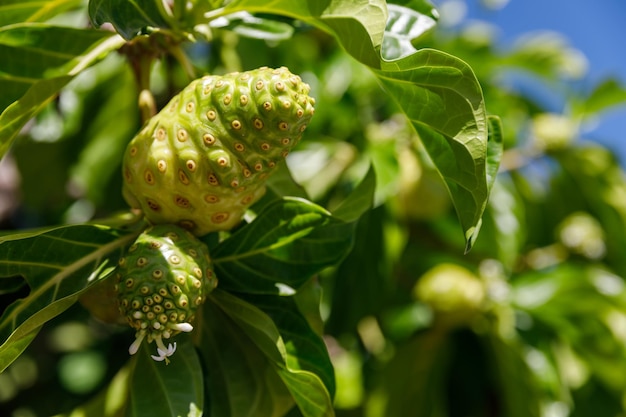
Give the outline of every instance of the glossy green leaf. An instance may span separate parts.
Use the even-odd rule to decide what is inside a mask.
[[[257,39],[262,39],[268,41],[279,41],[289,39],[292,35],[294,31],[293,26],[283,22],[255,16],[247,12],[237,12],[212,21],[209,25],[213,28],[219,28],[233,31],[241,36]]]
[[[305,318],[300,312],[294,300],[289,297],[273,296],[245,296],[242,300],[219,290],[214,294],[214,301],[250,339],[272,364],[276,373],[280,377],[305,417],[318,417],[334,415],[331,400],[334,389],[333,369],[324,344],[320,336],[313,331]]]
[[[278,293],[282,291],[290,292],[302,285],[312,274],[328,266],[336,264],[350,249],[352,242],[351,225],[334,218],[323,208],[305,200],[297,198],[285,198],[268,206],[248,225],[236,232],[212,251],[213,258],[221,288],[233,291],[260,293]]]
[[[214,417],[282,417],[294,404],[293,399],[275,369],[276,363],[272,358],[281,353],[267,355],[279,342],[279,333],[269,318],[258,309],[242,301],[231,301],[233,296],[220,297],[226,309],[214,302],[220,290],[216,290],[209,298],[202,308],[202,317],[196,342],[205,367],[205,387],[206,399],[205,414]]]
[[[385,62],[382,69],[375,72],[383,85],[410,120],[435,165],[447,184],[458,214],[467,244],[467,249],[471,248],[480,228],[481,219],[489,194],[487,155],[488,151],[488,123],[482,91],[470,67],[461,60],[445,53],[430,49],[423,49],[407,57],[396,61]],[[492,139],[494,143],[501,143],[498,125],[494,124],[495,134]],[[492,150],[499,148],[494,145]]]
[[[21,233],[16,236],[3,236],[0,240],[0,279],[22,276],[31,289],[27,297],[14,302],[5,309],[0,319],[0,362],[3,366],[2,370],[20,354],[12,347],[26,339],[31,340],[41,325],[55,317],[74,304],[81,293],[94,283],[110,274],[121,254],[122,249],[133,241],[136,235],[93,225],[78,225],[56,228],[39,232]]]
[[[99,27],[105,23],[111,23],[118,33],[122,35],[125,39],[129,40],[142,33],[148,28],[169,28],[173,23],[172,17],[168,12],[163,2],[159,0],[89,0],[89,16],[95,27]]]
[[[435,19],[410,8],[394,4],[387,4],[389,16],[384,35],[381,55],[383,59],[392,60],[402,58],[416,52],[412,42],[435,27],[437,23]]]
[[[43,22],[59,14],[77,7],[81,5],[83,1],[77,0],[52,0],[43,2],[40,0],[2,0],[0,3],[0,27],[15,23],[30,22]]]
[[[129,401],[125,416],[130,417],[154,416],[173,417],[183,416],[198,417],[202,415],[204,408],[204,388],[203,373],[199,357],[189,335],[181,335],[175,339],[177,346],[176,351],[168,363],[154,361],[150,356],[156,354],[154,345],[143,342],[142,348],[132,358],[129,383]]]
[[[0,54],[5,58],[0,61],[0,90],[4,91],[0,99],[0,158],[6,153],[23,126],[47,104],[76,75],[89,66],[101,59],[103,55],[120,47],[123,41],[120,37],[104,32],[91,30],[52,26],[40,23],[23,23],[0,28]]]
[[[379,67],[379,52],[387,17],[386,3],[381,0],[356,0],[352,1],[334,0],[323,1],[313,0],[281,0],[269,2],[261,2],[254,0],[235,0],[228,3],[224,8],[206,12],[205,18],[211,20],[226,15],[242,11],[288,16],[324,30],[332,34],[351,55],[364,64],[374,67]]]

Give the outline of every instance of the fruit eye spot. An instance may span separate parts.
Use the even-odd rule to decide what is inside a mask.
[[[187,185],[190,183],[189,179],[183,170],[179,170],[178,173],[179,180],[184,184]]]
[[[167,164],[165,160],[159,160],[157,163],[157,167],[158,171],[162,172],[163,174],[167,169]]]
[[[267,101],[263,103],[263,108],[267,111],[271,111],[272,109],[272,103],[268,101]]]
[[[298,109],[296,113],[297,117],[299,118],[303,117],[304,113],[305,112],[301,109]]]
[[[124,176],[125,180],[127,183],[131,183],[132,181],[132,175],[130,170],[127,166],[124,170]]]
[[[192,113],[195,109],[195,105],[194,102],[188,102],[186,105],[185,109],[188,113]]]
[[[288,156],[289,152],[286,150],[282,152],[281,151],[281,155],[284,159],[285,158]]]
[[[275,83],[275,87],[277,89],[275,90],[282,91],[285,89],[285,86],[283,82],[279,81]]]
[[[216,140],[214,136],[212,134],[208,133],[207,133],[203,135],[204,144],[209,145],[209,146],[214,144]]]
[[[175,204],[182,208],[188,208],[190,207],[190,203],[188,199],[184,197],[180,196],[176,196],[175,199]]]
[[[177,255],[171,255],[168,259],[170,263],[175,264],[179,264],[181,260],[180,259]]]
[[[214,185],[219,185],[219,182],[217,178],[214,174],[209,174],[208,179],[209,184]]]
[[[202,304],[203,300],[202,296],[198,296],[195,300],[195,304],[198,306]]]
[[[164,297],[168,295],[168,292],[166,288],[163,287],[158,290],[158,291],[160,295]]]
[[[139,257],[136,262],[137,266],[141,267],[145,266],[148,262],[148,259],[144,257]]]
[[[156,130],[156,136],[157,140],[165,140],[166,136],[166,132],[164,128],[160,127]]]
[[[263,121],[257,118],[257,119],[254,120],[254,127],[259,130],[261,130],[264,126],[264,125]]]
[[[178,234],[177,234],[174,232],[169,232],[163,237],[166,237],[173,241],[177,241],[179,238]]]
[[[197,267],[193,270],[195,275],[199,278],[203,277],[202,276],[202,270],[199,268]],[[197,280],[194,283],[194,287],[195,285],[198,289],[201,285],[201,282]],[[197,282],[198,284],[195,283]]]
[[[160,205],[155,201],[151,199],[147,199],[147,201],[146,202],[149,208],[154,211],[159,211],[160,209]]]
[[[299,130],[301,131],[299,132],[304,132],[306,130],[307,126],[308,125],[302,125]]]
[[[281,141],[282,144],[286,146],[287,145],[290,143],[290,138],[284,137]]]
[[[147,170],[146,170],[144,174],[144,178],[147,184],[152,185],[155,183],[154,175],[153,175],[151,171]]]
[[[261,80],[260,80],[255,84],[255,88],[258,90],[259,90],[263,89],[264,85],[264,82]]]
[[[163,277],[163,271],[161,270],[157,269],[153,271],[152,276],[155,279],[159,279]]]
[[[283,131],[288,130],[289,126],[288,123],[283,121],[278,124],[278,128]]]
[[[290,82],[295,86],[301,81],[300,77],[294,75],[290,77]]]
[[[247,95],[241,95],[240,98],[240,105],[243,106],[247,105],[249,101],[249,99]]]
[[[187,140],[188,136],[188,134],[186,130],[184,129],[179,129],[177,132],[177,138],[180,142],[184,142]]]
[[[269,143],[265,142],[261,144],[261,149],[265,151],[268,151],[271,147]]]
[[[225,221],[229,218],[229,214],[225,212],[221,212],[219,213],[215,213],[211,218],[212,222],[216,224],[217,224],[221,223]]]
[[[252,195],[249,195],[247,196],[241,200],[241,204],[243,205],[247,205],[252,201],[253,197]]]
[[[126,258],[122,257],[118,260],[118,265],[122,267],[124,267],[126,264]]]
[[[226,94],[223,99],[223,103],[226,105],[229,105],[231,103],[232,99],[232,95],[230,94]]]
[[[283,108],[285,109],[289,109],[291,106],[291,102],[286,100],[282,102]]]
[[[196,162],[193,160],[189,160],[185,162],[188,169],[192,172],[193,172],[196,170],[197,166]]]
[[[140,288],[140,292],[143,294],[148,294],[150,292],[150,288],[149,287],[144,285]]]
[[[166,301],[164,304],[165,309],[169,310],[174,308],[174,304],[170,301]],[[175,314],[177,313],[173,313],[171,314]]]
[[[237,188],[239,185],[239,181],[237,179],[233,179],[235,180],[232,180],[230,184],[232,188]]]
[[[222,166],[223,167],[228,165],[228,159],[225,157],[219,157],[217,160],[218,165]]]
[[[161,303],[162,299],[162,297],[158,294],[154,294],[152,297],[155,303]],[[157,308],[158,307],[163,308],[159,306],[155,306],[155,308],[153,310],[158,313]]]
[[[219,88],[223,86],[224,85],[224,81],[222,80],[218,80],[217,82],[216,80],[215,87],[218,88]]]
[[[274,168],[276,164],[274,161],[270,161],[268,164],[268,165],[270,168]]]
[[[217,196],[208,194],[210,195],[205,196],[205,201],[208,203],[212,203],[210,204],[216,203],[220,200],[219,199]]]
[[[261,162],[257,162],[254,166],[254,169],[257,171],[261,171],[263,168],[263,166]]]
[[[235,143],[234,147],[237,151],[242,152],[245,150],[245,146],[241,143]]]
[[[195,228],[195,224],[193,221],[189,220],[183,220],[178,223],[182,228],[189,230],[193,230]]]
[[[128,288],[132,288],[134,285],[134,280],[132,278],[128,278],[125,282],[125,286]]]
[[[159,322],[163,324],[165,324],[168,320],[167,315],[163,314],[160,314],[158,318]],[[163,310],[159,311],[160,312]]]
[[[231,123],[232,128],[236,130],[240,130],[242,126],[242,123],[238,120],[233,120]]]
[[[215,111],[216,110],[208,110],[206,114],[207,118],[211,121],[214,121],[216,119],[217,115]]]
[[[251,171],[247,168],[243,170],[243,176],[247,178],[251,176]]]
[[[141,307],[141,305],[140,301],[136,300],[133,300],[131,304],[131,307],[134,309],[139,309],[137,308]]]
[[[134,157],[137,153],[137,149],[134,145],[133,147],[131,147],[129,151],[130,155]]]
[[[197,251],[193,249],[189,249],[188,252],[189,255],[195,258],[196,256],[197,258]]]

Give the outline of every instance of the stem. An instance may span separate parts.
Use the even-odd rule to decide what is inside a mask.
[[[191,62],[180,46],[180,45],[176,44],[169,47],[168,51],[178,62],[182,67],[190,80],[197,78],[196,70]]]

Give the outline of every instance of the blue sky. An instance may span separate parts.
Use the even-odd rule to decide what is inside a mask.
[[[468,8],[466,18],[487,21],[499,28],[501,46],[512,44],[518,36],[532,31],[550,30],[562,33],[572,46],[581,51],[586,56],[589,65],[587,78],[584,83],[590,86],[602,79],[610,76],[620,79],[626,86],[626,0],[511,0],[500,10],[489,10],[480,6],[479,0],[466,0]],[[600,120],[596,128],[585,133],[586,138],[597,140],[609,146],[619,154],[622,164],[626,166],[626,105],[609,112]]]

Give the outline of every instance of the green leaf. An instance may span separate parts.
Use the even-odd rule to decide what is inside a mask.
[[[220,28],[233,31],[241,36],[257,39],[262,39],[268,41],[280,41],[288,39],[293,35],[294,30],[293,26],[283,22],[255,16],[247,12],[243,11],[224,16],[211,22],[210,25],[213,28]]]
[[[376,186],[376,174],[372,165],[363,179],[346,199],[339,204],[333,211],[334,216],[346,222],[355,222],[365,213],[372,208]]]
[[[202,369],[199,357],[188,334],[176,337],[177,348],[169,363],[154,361],[150,356],[156,354],[154,345],[144,342],[141,350],[132,358],[129,385],[129,405],[126,413],[127,417],[145,417],[161,416],[165,417],[192,416],[201,416],[204,409],[204,386]]]
[[[317,376],[322,381],[332,399],[335,391],[334,371],[325,345],[322,339],[310,326],[307,320],[300,311],[296,302],[293,297],[258,295],[243,295],[242,298],[260,309],[271,318],[280,332],[286,351],[286,364],[289,372],[300,371],[307,371]]]
[[[404,57],[417,51],[411,42],[434,28],[437,23],[435,19],[431,17],[409,8],[393,4],[387,4],[389,16],[384,34],[381,55],[385,60],[392,60]]]
[[[219,9],[213,12],[209,11],[204,17],[210,20],[233,13],[244,11],[251,13],[262,13],[288,16],[319,28],[333,35],[350,54],[362,63],[376,68],[380,66],[379,52],[387,19],[387,13],[385,1],[381,0],[355,0],[351,1],[337,0],[320,1],[316,0],[280,0],[269,2],[260,2],[256,0],[235,0],[228,3],[223,9]]]
[[[78,7],[82,4],[82,0],[52,0],[43,2],[40,0],[2,0],[0,3],[0,27],[15,23],[28,22],[42,22],[51,18],[59,14]]]
[[[423,144],[449,189],[465,235],[467,249],[471,248],[480,228],[481,219],[489,194],[489,184],[487,176],[488,122],[481,88],[470,67],[458,58],[433,49],[423,49],[413,54],[398,60],[383,63],[382,69],[374,71],[382,84],[401,108],[419,135]],[[494,143],[501,142],[501,136],[496,129],[498,125],[494,122]],[[489,169],[491,174],[495,165],[491,162]],[[493,145],[492,151],[496,154],[497,146]]]
[[[334,416],[331,398],[335,388],[333,369],[323,341],[311,328],[306,319],[300,312],[294,300],[289,297],[273,296],[247,296],[241,299],[219,290],[214,293],[213,300],[233,321],[239,328],[273,365],[274,371],[282,380],[305,417]]]
[[[0,97],[0,158],[5,154],[24,125],[35,115],[44,108],[73,77],[108,53],[120,47],[123,43],[123,39],[110,33],[100,31],[53,26],[41,23],[22,23],[0,28],[0,54],[3,58],[0,62],[0,90],[4,92]]]
[[[123,0],[89,0],[89,16],[94,26],[99,27],[105,23],[111,23],[119,34],[121,34],[125,39],[129,40],[142,33],[148,28],[170,28],[173,24],[172,16],[168,15],[161,0],[135,0],[131,1]]]
[[[202,318],[197,343],[205,368],[205,390],[207,402],[204,413],[213,417],[282,417],[294,404],[293,398],[276,372],[276,362],[267,355],[274,344],[277,348],[279,334],[275,327],[263,312],[251,305],[242,301],[232,301],[233,296],[220,296],[220,291],[216,289],[202,307]],[[252,334],[256,344],[248,334]]]
[[[575,114],[579,114],[585,117],[593,117],[604,111],[616,106],[623,105],[626,103],[626,87],[619,81],[615,79],[606,79],[594,88],[590,95],[575,107]]]
[[[212,255],[220,283],[220,288],[231,291],[274,294],[284,291],[291,292],[305,282],[311,275],[328,266],[334,265],[346,255],[352,244],[352,226],[331,216],[325,209],[306,200],[295,198],[285,198],[269,205],[249,224],[239,230],[212,250]]]
[[[76,225],[56,228],[37,232],[21,233],[16,236],[1,236],[0,241],[0,280],[7,278],[12,279],[16,276],[22,276],[30,287],[30,292],[27,297],[14,302],[5,309],[0,319],[0,363],[3,367],[0,371],[10,364],[21,351],[13,347],[19,342],[24,349],[27,340],[32,340],[36,331],[46,322],[64,311],[73,304],[81,293],[100,279],[107,277],[115,266],[123,248],[135,239],[136,234],[124,233],[110,228],[93,225]]]

